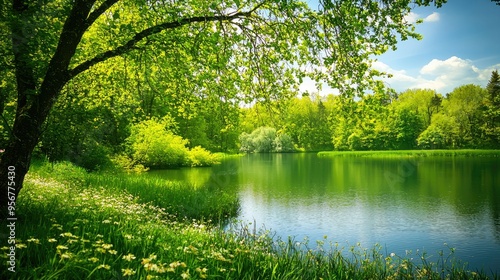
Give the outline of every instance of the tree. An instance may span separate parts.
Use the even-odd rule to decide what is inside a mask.
[[[424,128],[430,125],[432,115],[440,111],[442,99],[442,96],[434,90],[428,89],[409,89],[399,95],[397,100],[394,105],[401,108],[404,107],[410,110],[419,115],[422,121]]]
[[[298,81],[307,75],[318,81],[324,80],[347,96],[371,87],[375,72],[370,70],[370,56],[379,54],[396,45],[398,39],[418,38],[413,26],[404,19],[414,5],[441,5],[445,0],[414,0],[380,1],[322,0],[317,10],[310,9],[303,1],[242,1],[236,0],[176,2],[161,1],[77,0],[72,1],[58,0],[49,1],[1,0],[1,37],[11,39],[9,44],[2,43],[0,52],[7,58],[1,60],[0,69],[9,69],[7,76],[15,76],[16,109],[10,136],[0,160],[0,194],[1,216],[5,217],[8,201],[14,201],[22,187],[22,183],[29,168],[32,153],[40,138],[43,126],[54,104],[67,84],[84,72],[99,64],[133,52],[163,50],[165,58],[172,61],[171,68],[180,70],[171,81],[172,87],[184,80],[199,93],[209,88],[206,84],[217,84],[218,80],[208,80],[206,74],[218,73],[231,77],[231,84],[240,91],[240,98],[246,101],[279,98],[283,92],[298,86]],[[14,168],[11,186],[6,179]],[[182,60],[175,61],[177,53]]]
[[[500,76],[496,69],[492,74],[486,89],[487,91],[487,97],[484,103],[483,112],[485,122],[483,126],[483,130],[485,135],[486,145],[491,148],[500,148]]]
[[[455,88],[448,96],[446,100],[443,103],[443,112],[446,117],[453,119],[457,125],[457,137],[454,141],[458,147],[467,147],[472,148],[480,146],[481,134],[480,129],[482,121],[481,111],[480,110],[487,93],[484,89],[477,85],[469,84]]]

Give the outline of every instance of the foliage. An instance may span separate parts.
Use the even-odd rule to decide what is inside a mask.
[[[240,151],[248,153],[252,153],[255,152],[259,153],[280,152],[289,152],[294,151],[293,143],[291,137],[286,134],[277,134],[276,129],[269,127],[260,127],[256,129],[250,134],[244,133],[240,134]]]
[[[500,76],[496,70],[491,73],[492,74],[486,89],[488,94],[486,99],[484,102],[483,113],[485,121],[482,126],[482,130],[485,134],[486,138],[486,143],[489,147],[496,148],[500,148]]]
[[[152,119],[140,122],[132,127],[130,136],[126,140],[126,146],[128,151],[128,155],[120,155],[115,158],[115,163],[129,171],[139,172],[149,168],[156,169],[168,168],[184,166],[209,166],[219,163],[218,156],[199,146],[190,149],[186,147],[188,141],[179,136],[172,133],[168,128],[175,127],[175,122],[170,118],[166,117],[162,120]]]
[[[178,167],[183,165],[187,162],[188,154],[188,148],[186,148],[187,140],[185,140],[181,137],[173,134],[165,128],[169,125],[163,121],[158,121],[154,119],[150,119],[134,125],[131,129],[131,134],[127,139],[128,146],[130,147],[130,154],[132,159],[136,162],[150,168],[159,168]]]
[[[310,7],[303,1],[184,1],[175,1],[166,5],[161,1],[70,1],[54,0],[48,1],[2,0],[0,11],[0,37],[12,39],[0,42],[2,80],[0,96],[15,100],[16,107],[7,123],[12,123],[12,133],[5,138],[6,150],[0,161],[0,175],[4,176],[8,166],[17,166],[16,195],[22,188],[23,179],[29,168],[31,156],[39,141],[54,105],[73,82],[88,85],[75,95],[95,94],[97,100],[109,100],[109,107],[114,107],[114,91],[118,96],[136,91],[138,98],[132,99],[134,108],[132,115],[141,115],[137,122],[154,117],[162,117],[170,113],[181,127],[177,135],[194,138],[192,146],[208,144],[208,135],[200,115],[206,116],[204,112],[196,112],[205,102],[222,112],[232,112],[230,119],[219,119],[212,135],[224,135],[212,143],[214,150],[229,149],[228,141],[235,140],[238,134],[235,108],[242,102],[249,104],[255,101],[270,101],[292,97],[306,75],[320,84],[326,82],[347,97],[358,95],[378,84],[373,78],[384,74],[371,69],[372,57],[395,47],[399,39],[420,38],[413,25],[404,20],[414,6],[410,1],[321,1],[317,7]],[[423,0],[414,2],[419,6],[441,6],[446,0]],[[119,116],[111,127],[122,128],[121,116],[115,111]],[[5,181],[0,183],[1,193],[6,193],[8,187]],[[6,196],[1,195],[0,204],[7,205]],[[152,154],[152,165],[161,164]],[[166,164],[177,163],[179,154]],[[0,112],[4,113],[5,103],[3,97]],[[171,106],[164,107],[154,106],[162,102]],[[174,138],[170,139],[180,145],[181,140]],[[71,106],[71,102],[64,100],[65,105]],[[119,128],[116,135],[123,136]],[[120,79],[112,79],[121,74]]]
[[[435,149],[437,150],[404,150],[382,151],[323,151],[318,153],[318,156],[323,157],[369,157],[392,158],[424,157],[431,157],[435,156],[440,157],[500,157],[500,150],[485,150],[471,149],[449,150]]]
[[[207,150],[199,146],[197,146],[193,148],[188,152],[188,161],[190,165],[194,167],[199,166],[209,166],[220,163],[220,159],[218,155],[217,154],[213,154]]]
[[[442,130],[438,127],[434,125],[433,126],[429,126],[425,131],[420,134],[417,140],[418,146],[424,149],[438,149],[446,147],[445,142],[445,137],[446,137]]]

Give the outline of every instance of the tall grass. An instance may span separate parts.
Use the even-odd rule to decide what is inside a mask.
[[[441,261],[434,263],[428,262],[426,255],[404,256],[384,253],[380,247],[365,249],[359,244],[346,248],[320,240],[312,245],[306,240],[297,242],[292,239],[274,240],[269,232],[243,226],[224,231],[214,225],[191,219],[182,219],[168,211],[176,208],[162,208],[160,199],[144,202],[155,197],[148,194],[154,188],[183,188],[177,185],[154,183],[143,187],[142,191],[131,187],[134,181],[129,179],[95,178],[72,166],[63,164],[59,166],[35,168],[27,177],[25,185],[18,200],[16,239],[16,271],[14,275],[2,266],[0,279],[327,279],[437,279],[441,278],[462,279],[487,279],[485,274],[470,271],[443,253]],[[170,205],[186,202],[179,197],[171,200]],[[0,249],[6,253],[10,249],[5,246]],[[197,191],[186,187],[183,191]],[[162,189],[156,194],[167,194]],[[137,195],[131,194],[135,190]]]
[[[413,157],[432,157],[436,156],[445,157],[500,157],[500,150],[484,150],[464,149],[462,150],[395,150],[373,151],[323,151],[318,153],[318,156],[323,157],[370,157],[374,158],[378,157],[383,158],[390,158]]]

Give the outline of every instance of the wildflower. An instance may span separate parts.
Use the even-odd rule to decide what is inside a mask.
[[[124,236],[125,238],[131,240],[129,239],[133,239],[133,236],[129,234],[125,234]]]
[[[127,269],[122,269],[123,276],[131,276],[135,274],[137,272],[129,268],[125,268]]]
[[[113,255],[116,255],[117,253],[117,251],[115,250],[110,250],[107,252]]]
[[[0,248],[2,250],[10,250],[10,248],[6,246],[4,246]]]
[[[102,244],[102,248],[107,250],[111,248],[112,246],[113,248],[113,244]]]
[[[59,230],[62,230],[62,225],[58,224],[54,224],[53,223],[52,228],[55,228]]]
[[[96,251],[100,252],[98,253],[104,253],[102,254],[106,253],[106,250],[105,249],[99,247],[98,249],[97,247]]]
[[[391,253],[390,256],[393,257],[395,256],[395,253]]]
[[[55,248],[58,250],[64,250],[68,249],[68,247],[63,245],[59,245]]]
[[[106,264],[102,264],[98,266],[97,269],[98,269],[105,268],[103,269],[109,270],[110,268],[110,266]]]
[[[151,271],[158,271],[158,267],[157,264],[155,264],[148,262],[149,263],[145,263],[144,266],[145,270],[148,271],[148,270]]]
[[[202,268],[197,267],[199,268],[196,268],[196,272],[200,273],[199,274],[199,277],[203,279],[206,279],[207,275],[206,273],[208,269],[206,268],[200,269]]]
[[[60,255],[60,258],[63,259],[69,259],[73,257],[74,256],[70,253],[64,253]]]
[[[33,243],[38,244],[40,243],[39,239],[31,238],[26,241],[31,243],[32,241]]]
[[[28,247],[26,245],[21,243],[17,243],[16,246],[17,249],[21,249],[26,248]]]
[[[189,269],[188,270],[182,273],[181,276],[182,279],[188,279],[190,278]]]
[[[122,259],[123,259],[130,262],[131,261],[134,259],[136,259],[136,257],[132,254],[129,253],[129,254],[122,257]]]
[[[93,258],[90,258],[87,260],[93,263],[95,263],[99,261],[99,259],[95,257],[91,257]]]
[[[111,223],[111,221],[107,219],[105,220],[103,220],[102,223],[106,224]]]
[[[48,242],[52,243],[57,242],[57,240],[53,238],[49,238],[51,239],[48,239]]]
[[[66,233],[61,233],[60,236],[63,237],[68,237],[78,239],[78,237],[69,232],[64,232]]]

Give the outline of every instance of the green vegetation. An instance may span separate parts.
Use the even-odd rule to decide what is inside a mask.
[[[334,150],[344,151],[430,149],[500,149],[500,77],[497,71],[493,71],[489,82],[486,88],[471,84],[458,87],[446,95],[427,89],[413,89],[400,93],[396,93],[389,89],[381,88],[371,94],[366,94],[356,101],[347,99],[340,95],[330,95],[323,97],[317,95],[309,96],[295,97],[288,101],[281,101],[271,104],[259,103],[250,108],[243,109],[242,128],[246,131],[251,131],[261,126],[280,128],[281,132],[290,136],[295,147],[309,151]]]
[[[330,157],[345,156],[352,157],[350,156],[359,157],[381,157],[385,158],[412,157],[430,157],[434,156],[439,157],[500,157],[500,150],[483,150],[463,149],[461,150],[403,150],[381,151],[323,151],[318,153],[318,156],[323,157]]]
[[[292,239],[282,241],[271,239],[271,232],[252,230],[246,225],[224,232],[213,222],[198,220],[198,214],[204,216],[215,208],[222,209],[228,207],[226,199],[219,199],[215,196],[206,198],[207,193],[191,187],[156,181],[136,188],[128,184],[136,185],[145,178],[138,176],[135,181],[121,177],[110,178],[110,174],[89,174],[84,170],[67,163],[45,164],[34,166],[28,177],[18,202],[18,227],[16,233],[16,279],[221,279],[418,279],[488,279],[484,273],[468,271],[460,261],[453,259],[453,248],[448,252],[441,252],[435,262],[431,262],[426,254],[417,253],[400,256],[390,253],[384,253],[380,245],[368,250],[359,244],[351,246],[328,243],[327,239],[311,243],[306,240],[298,242]],[[204,204],[192,212],[184,212],[185,217],[172,213],[200,200],[180,198],[181,194],[211,200],[210,204]],[[1,269],[0,278],[8,277],[9,270]],[[159,200],[153,194],[158,196],[173,195]],[[3,246],[3,258],[9,249]],[[232,201],[237,201],[234,195]]]
[[[239,138],[241,144],[240,151],[248,153],[257,152],[257,153],[282,152],[290,152],[294,151],[293,144],[290,137],[286,134],[278,134],[274,128],[266,127],[257,128],[249,134],[245,133],[242,133]]]
[[[188,141],[166,129],[171,126],[173,122],[168,119],[163,121],[152,120],[143,121],[131,127],[131,135],[126,139],[127,147],[126,155],[119,157],[117,163],[122,165],[126,170],[132,169],[137,170],[142,167],[158,169],[185,166],[209,166],[219,162],[218,157],[203,148],[199,146],[193,147],[191,150],[186,147]]]

